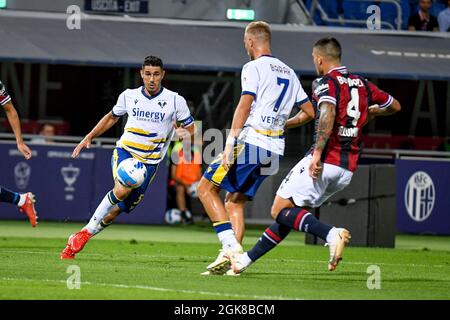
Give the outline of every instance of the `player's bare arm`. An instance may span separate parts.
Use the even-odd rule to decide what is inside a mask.
[[[249,116],[252,103],[253,103],[254,97],[246,94],[241,96],[240,100],[234,114],[231,128],[224,151],[222,155],[222,164],[227,171],[231,165],[233,152],[234,141],[236,140]]]
[[[32,154],[31,150],[30,149],[24,142],[22,137],[21,130],[20,122],[18,114],[16,110],[11,102],[8,102],[3,106],[9,123],[14,133],[16,139],[17,147],[18,149],[21,153],[27,160],[31,158]]]
[[[324,149],[328,141],[330,135],[332,131],[335,119],[335,106],[332,104],[326,102],[322,102],[319,107],[320,111],[320,115],[317,130],[317,134],[315,143],[315,147],[313,155],[309,168],[309,174],[313,179],[317,179],[320,174],[322,169],[321,160],[321,156]]]
[[[104,116],[97,124],[89,134],[77,145],[72,154],[73,159],[74,158],[78,157],[78,156],[82,149],[86,148],[90,148],[91,143],[93,139],[99,136],[109,129],[115,124],[116,124],[119,118],[118,117],[114,117],[110,111],[109,113]]]
[[[287,120],[286,124],[285,125],[285,129],[295,128],[296,127],[301,126],[309,122],[314,119],[315,115],[314,109],[311,102],[307,101],[300,106],[300,109],[298,113],[294,116]]]

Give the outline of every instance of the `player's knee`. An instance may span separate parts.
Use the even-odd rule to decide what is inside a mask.
[[[237,217],[239,214],[240,205],[235,203],[231,201],[225,201],[225,208],[227,212],[230,217]]]
[[[115,186],[113,191],[116,198],[122,200],[128,197],[132,190],[131,188],[128,188],[121,185],[120,183],[116,182]]]
[[[197,189],[198,195],[200,199],[201,200],[205,199],[211,191],[212,190],[211,186],[212,186],[210,182],[207,180],[203,178],[202,178],[199,183]]]
[[[224,206],[225,204],[225,210],[226,208],[227,212],[232,211],[233,207],[234,209],[234,204],[231,200],[230,202],[230,199],[225,199]]]
[[[280,212],[279,208],[278,207],[278,206],[273,205],[271,208],[271,215],[274,220],[276,220],[277,217]]]
[[[225,208],[230,214],[238,212],[243,211],[243,210],[245,206],[245,200],[240,199],[226,198],[224,204],[225,204]]]

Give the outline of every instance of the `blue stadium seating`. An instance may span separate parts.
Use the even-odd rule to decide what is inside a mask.
[[[380,3],[376,1],[358,2],[360,1],[343,0],[344,18],[347,19],[366,20],[369,15],[366,12],[368,6],[373,4],[380,5],[382,21],[390,22],[395,28],[397,24],[397,9],[395,5],[388,3]],[[408,21],[410,15],[418,11],[418,0],[399,0],[402,11],[402,29],[406,30]],[[330,18],[336,19],[339,15],[338,10],[338,1],[332,0],[319,0],[320,4]],[[365,25],[328,23],[322,20],[317,10],[316,11],[313,18],[317,25],[341,26],[358,27],[365,28]],[[440,11],[444,10],[447,6],[446,0],[435,0],[430,13],[436,17]],[[310,10],[312,0],[306,0],[306,7]]]

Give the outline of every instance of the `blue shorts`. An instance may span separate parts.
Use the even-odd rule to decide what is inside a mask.
[[[246,195],[251,201],[257,190],[267,176],[275,174],[278,170],[280,161],[282,156],[259,147],[245,143],[239,143],[234,148],[234,163],[227,172],[221,164],[221,154],[212,162],[204,173],[204,177],[218,187],[231,193],[238,192]]]
[[[148,186],[153,179],[156,173],[159,164],[145,164],[147,171],[147,176],[143,183],[140,187],[133,189],[128,197],[118,203],[119,208],[124,212],[130,213],[142,199]],[[113,177],[116,180],[117,168],[121,161],[133,157],[129,152],[121,148],[118,147],[114,149],[111,161]]]

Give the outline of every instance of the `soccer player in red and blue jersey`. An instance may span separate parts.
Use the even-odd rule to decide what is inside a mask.
[[[20,120],[16,110],[12,104],[10,95],[7,92],[4,85],[0,80],[0,104],[3,108],[7,116],[8,121],[13,131],[16,138],[17,147],[20,153],[24,156],[26,160],[30,159],[32,155],[30,148],[24,143],[21,132]],[[0,202],[5,202],[14,204],[18,206],[20,212],[26,214],[32,226],[35,227],[37,223],[37,217],[34,205],[35,201],[35,196],[30,192],[22,194],[8,190],[2,186],[0,186]]]
[[[292,229],[313,234],[326,241],[329,245],[330,255],[328,270],[333,271],[341,260],[343,251],[350,238],[350,233],[347,229],[333,227],[320,222],[310,213],[311,209],[321,205],[335,193],[345,188],[350,182],[354,171],[356,170],[361,149],[361,129],[373,117],[393,114],[402,109],[398,101],[359,75],[349,73],[346,67],[341,65],[341,46],[335,38],[323,38],[315,43],[312,55],[317,74],[321,76],[313,85],[313,102],[316,112],[316,129],[315,142],[309,153],[293,168],[279,187],[270,213],[276,222],[265,231],[255,246],[249,251],[243,254],[230,252],[229,255],[234,273],[241,273],[253,262],[272,249],[286,237]]]

